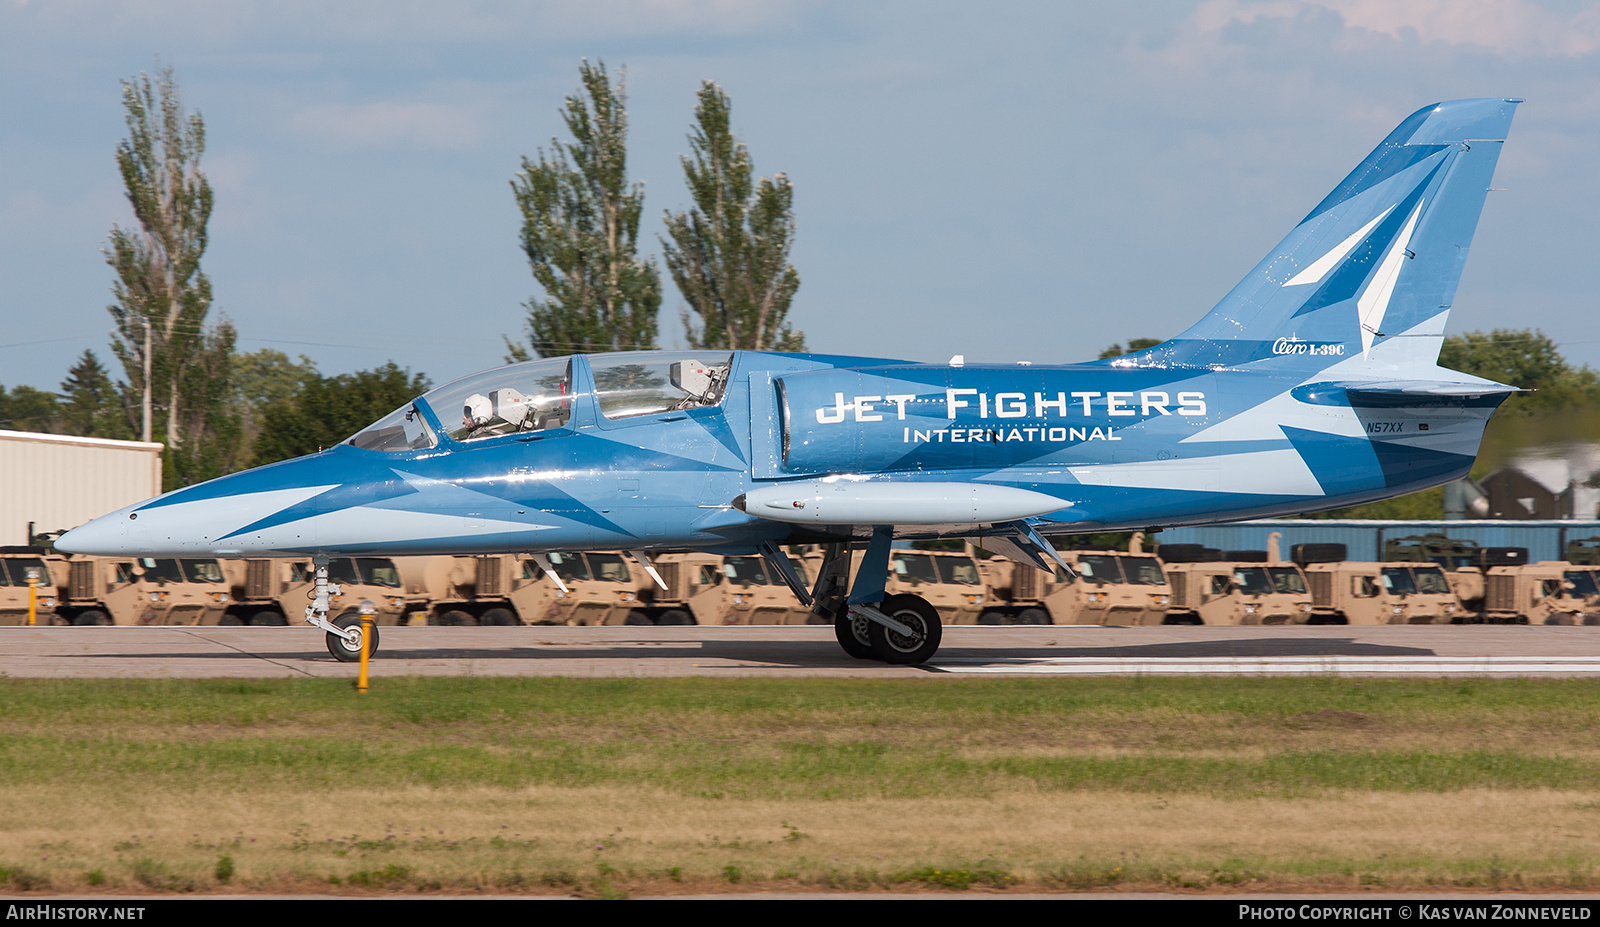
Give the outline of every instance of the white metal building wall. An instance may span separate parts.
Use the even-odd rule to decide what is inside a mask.
[[[99,516],[161,493],[161,444],[43,434],[0,430],[0,544],[26,544],[28,523],[33,522],[38,532],[72,528]]]

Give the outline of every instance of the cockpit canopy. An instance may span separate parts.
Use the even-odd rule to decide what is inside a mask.
[[[500,436],[566,427],[572,416],[575,404],[589,400],[574,389],[575,365],[586,364],[594,384],[594,399],[600,415],[610,420],[715,405],[722,401],[732,360],[732,353],[636,352],[548,358],[520,363],[474,374],[441,386],[408,403],[347,440],[352,446],[375,451],[396,452],[431,449],[445,442],[470,442]]]

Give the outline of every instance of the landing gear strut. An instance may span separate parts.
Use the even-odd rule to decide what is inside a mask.
[[[362,624],[360,614],[353,613],[343,616],[333,623],[328,620],[330,596],[342,592],[338,585],[328,583],[328,557],[323,555],[313,556],[314,572],[314,596],[312,604],[308,605],[305,612],[306,622],[325,631],[327,649],[339,662],[355,662],[360,660],[362,645]],[[377,653],[379,643],[377,627],[373,624],[368,649],[369,658]]]
[[[885,586],[892,531],[888,526],[874,529],[852,586],[850,582],[850,544],[829,544],[812,596],[813,612],[834,622],[837,641],[847,654],[858,659],[875,659],[895,665],[918,665],[934,656],[943,637],[938,611],[922,597],[909,594],[886,596]]]

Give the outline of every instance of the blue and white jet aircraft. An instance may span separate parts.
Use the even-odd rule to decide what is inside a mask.
[[[58,539],[57,548],[86,554],[197,557],[312,556],[319,592],[306,620],[325,631],[336,658],[356,659],[363,633],[352,618],[329,622],[325,563],[332,556],[525,553],[549,571],[548,551],[626,549],[648,570],[651,552],[691,549],[764,556],[804,603],[835,623],[839,643],[853,656],[910,665],[928,660],[941,642],[940,617],[920,596],[884,594],[887,562],[894,538],[972,537],[988,550],[1041,569],[1062,561],[1049,539],[1065,534],[1207,523],[1341,507],[1430,488],[1468,473],[1490,415],[1515,388],[1437,366],[1446,320],[1517,99],[1469,99],[1429,105],[1407,118],[1208,314],[1171,341],[1121,358],[1080,364],[922,364],[890,359],[742,351],[640,352],[545,358],[482,372],[439,386],[327,451],[182,488],[89,522]],[[782,549],[788,543],[826,544],[826,565],[809,588]],[[866,548],[851,582],[851,549]]]

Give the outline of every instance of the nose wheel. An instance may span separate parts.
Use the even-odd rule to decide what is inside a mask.
[[[341,662],[359,662],[361,655],[361,615],[357,613],[349,613],[334,620],[331,624],[343,631],[355,630],[353,641],[342,634],[326,633],[326,647],[334,658]],[[371,625],[368,652],[369,658],[376,655],[379,644],[379,631],[375,622]]]

